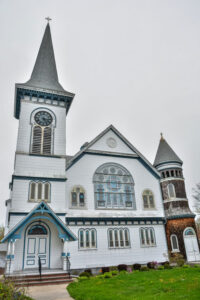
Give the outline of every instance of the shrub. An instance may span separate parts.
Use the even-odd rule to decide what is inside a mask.
[[[149,268],[146,266],[142,266],[140,270],[141,271],[149,271]]]
[[[128,274],[128,272],[124,270],[120,271],[120,276],[122,274],[123,275]]]
[[[158,263],[153,261],[152,262],[148,262],[147,265],[148,268],[151,269],[155,269],[157,267]]]
[[[5,280],[4,280],[0,282],[0,299],[7,299],[26,300],[24,299],[29,300],[33,299],[25,295],[25,293],[24,289],[21,288],[19,289],[16,287],[14,285],[11,281]]]
[[[194,266],[195,268],[199,268],[200,266],[200,265],[196,264]]]
[[[187,264],[184,264],[183,267],[184,268],[188,268],[191,267]]]
[[[160,270],[164,270],[164,267],[165,266],[161,265],[160,266],[159,265],[157,269]]]
[[[86,272],[90,274],[92,277],[92,273],[91,269],[87,269],[83,271]]]
[[[169,265],[170,264],[169,261],[164,261],[166,262],[162,262],[161,265],[163,265],[163,266],[168,264]]]
[[[112,272],[111,270],[111,274],[114,276],[118,275],[118,271],[117,270],[113,270]]]
[[[90,273],[83,271],[85,272],[80,273],[79,276],[80,277],[90,277],[92,275]]]
[[[103,274],[110,271],[109,267],[102,267],[102,272]]]
[[[177,260],[177,264],[180,268],[181,267],[184,265],[185,261],[185,260],[180,258],[180,259]]]
[[[123,271],[127,271],[127,265],[125,264],[121,264],[119,265],[118,266],[118,270],[120,271],[125,270]]]
[[[137,263],[133,265],[133,269],[136,270],[140,270],[141,268],[141,264],[137,264]]]
[[[109,271],[117,270],[118,272],[118,270],[117,266],[112,266],[108,268],[111,270]]]
[[[90,280],[88,279],[91,277],[84,276],[82,276],[77,279],[80,281]]]
[[[164,269],[172,269],[172,265],[171,267],[170,264],[166,263],[165,265],[164,263]]]
[[[105,272],[103,276],[105,277],[103,278],[112,278],[112,276],[111,272]]]

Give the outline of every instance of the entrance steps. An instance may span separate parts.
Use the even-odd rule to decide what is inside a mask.
[[[25,274],[21,274],[10,276],[6,276],[6,279],[10,280],[14,282],[15,286],[20,287],[38,286],[45,285],[54,285],[68,283],[72,282],[73,280],[68,273],[64,272],[58,273],[52,273],[48,272],[41,275],[41,278],[39,274],[29,274],[31,275]]]

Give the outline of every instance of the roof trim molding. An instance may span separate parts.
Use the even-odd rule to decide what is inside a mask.
[[[53,211],[50,207],[46,202],[42,201],[32,209],[28,215],[26,216],[10,230],[2,240],[1,242],[3,243],[7,241],[14,241],[21,238],[21,235],[24,228],[29,222],[35,220],[44,219],[48,220],[56,225],[57,228],[59,233],[59,237],[65,240],[72,241],[78,240],[77,239],[77,238],[71,231],[63,222]],[[48,217],[44,215],[45,213],[49,215],[49,217]],[[40,214],[35,216],[34,217],[35,214]]]
[[[149,169],[156,178],[160,178],[161,177],[160,174],[152,164],[135,148],[112,124],[109,126],[96,137],[82,149],[74,156],[73,156],[71,160],[69,160],[67,164],[66,169],[67,170],[74,164],[85,154],[92,154],[90,153],[96,154],[100,154],[99,151],[91,151],[89,148],[95,143],[110,130],[112,130],[128,147],[135,153],[133,158],[137,157],[138,159],[139,157],[143,164],[143,165]],[[101,153],[101,155],[106,155],[106,153]],[[116,152],[116,156],[120,154]],[[114,154],[115,153],[111,154],[114,155]]]

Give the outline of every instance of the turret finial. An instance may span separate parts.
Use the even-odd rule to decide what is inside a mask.
[[[160,134],[161,136],[161,140],[165,140],[164,139],[162,131]]]

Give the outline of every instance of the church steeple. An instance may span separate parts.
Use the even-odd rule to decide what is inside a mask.
[[[16,84],[15,112],[15,117],[19,118],[21,99],[23,99],[24,95],[28,95],[32,96],[33,95],[37,97],[49,98],[60,101],[64,101],[66,104],[66,110],[67,112],[75,95],[67,91],[63,88],[59,82],[58,77],[55,58],[52,40],[50,26],[48,21],[39,50],[33,70],[30,79],[26,83],[20,84]]]
[[[25,83],[25,85],[32,87],[43,88],[52,90],[65,92],[65,91],[58,81],[58,77],[55,58],[54,53],[51,35],[50,26],[48,22],[47,24],[39,51],[36,60],[31,76],[30,80]]]

